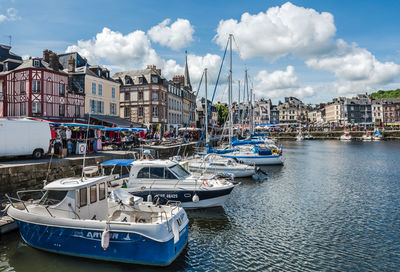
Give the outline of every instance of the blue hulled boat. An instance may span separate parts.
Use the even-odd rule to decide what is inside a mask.
[[[17,198],[8,197],[11,203],[7,208],[7,212],[18,224],[20,233],[25,242],[36,248],[51,252],[75,256],[102,260],[160,266],[167,266],[181,253],[188,240],[188,218],[183,208],[173,205],[160,205],[149,202],[143,202],[132,196],[125,197],[122,190],[119,194],[115,191],[111,192],[114,197],[109,196],[107,183],[115,178],[115,176],[102,176],[91,178],[67,178],[58,180],[46,185],[44,189],[36,192],[40,194],[40,198],[36,200],[23,201],[24,195],[33,191],[17,192]]]

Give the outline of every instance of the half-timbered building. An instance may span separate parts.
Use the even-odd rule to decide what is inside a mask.
[[[59,69],[62,67],[58,61],[58,56],[53,52],[46,50],[43,55],[43,59],[39,58],[32,58],[25,60],[17,67],[10,71],[4,71],[0,73],[0,82],[1,86],[0,91],[0,117],[37,117],[46,119],[65,120],[84,119],[84,95],[76,92],[68,86],[68,74]]]

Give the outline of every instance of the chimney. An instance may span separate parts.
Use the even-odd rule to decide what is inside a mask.
[[[75,59],[71,56],[68,61],[68,73],[74,73],[75,71]]]
[[[50,52],[48,49],[45,49],[43,52],[43,61],[47,62],[48,64],[50,60],[50,58],[49,60]]]
[[[52,52],[49,57],[50,58],[49,63],[50,67],[55,71],[58,71],[59,70],[59,66],[58,55]]]

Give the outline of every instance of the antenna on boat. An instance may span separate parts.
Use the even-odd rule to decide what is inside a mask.
[[[89,126],[90,122],[91,110],[89,112],[88,119],[86,135],[85,146],[85,150],[83,160],[82,172],[81,177],[81,181],[83,181],[84,175],[84,171],[86,159],[86,155],[88,148],[88,142]]]

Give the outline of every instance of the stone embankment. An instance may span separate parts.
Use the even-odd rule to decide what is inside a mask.
[[[329,131],[325,132],[319,131],[317,132],[310,132],[309,134],[316,140],[338,140],[343,133],[343,131]],[[270,137],[274,137],[280,140],[296,140],[297,132],[273,132],[269,134],[272,136]],[[400,140],[400,131],[386,131],[382,134],[384,135],[384,140]],[[349,132],[353,139],[359,139],[361,140],[364,133],[363,131],[351,131]],[[308,132],[304,132],[303,135],[304,136],[308,135]],[[372,130],[371,133],[373,133]]]

